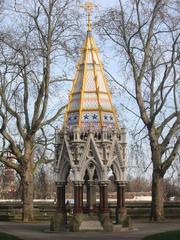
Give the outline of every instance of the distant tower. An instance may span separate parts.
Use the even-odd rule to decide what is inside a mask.
[[[81,56],[78,63],[74,81],[65,115],[64,125],[62,129],[56,133],[56,147],[55,151],[56,165],[57,205],[57,211],[58,219],[54,220],[55,230],[58,224],[65,225],[66,221],[65,192],[67,177],[71,171],[74,188],[74,206],[73,210],[74,218],[74,223],[72,230],[77,231],[81,229],[81,224],[83,221],[85,213],[89,213],[98,215],[104,229],[109,231],[112,225],[109,220],[108,199],[108,194],[109,174],[111,170],[114,174],[117,185],[117,222],[120,222],[125,211],[125,179],[126,149],[126,132],[124,127],[120,129],[115,109],[112,103],[112,98],[104,71],[103,65],[99,56],[99,52],[92,35],[91,13],[94,7],[92,3],[88,2],[82,6],[86,9],[88,17],[88,26],[87,33],[84,45],[81,51]],[[93,193],[94,191],[94,185],[99,185],[100,201],[99,206],[96,205]],[[87,188],[87,199],[86,206],[83,205],[83,187]]]

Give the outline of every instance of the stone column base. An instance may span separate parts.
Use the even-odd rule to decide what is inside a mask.
[[[65,230],[66,222],[66,214],[64,213],[57,213],[51,218],[50,227],[50,231],[59,232],[59,231],[63,231]]]
[[[130,216],[127,215],[127,210],[126,208],[122,208],[118,209],[117,207],[116,212],[116,223],[118,224],[122,224],[123,227],[131,227],[132,225]]]
[[[70,231],[75,232],[79,232],[80,230],[80,226],[83,220],[83,213],[78,213],[74,214],[74,215],[70,223]]]
[[[110,218],[108,211],[107,213],[100,213],[99,216],[100,221],[103,227],[104,231],[108,232],[112,232],[113,231],[113,227],[112,222]]]

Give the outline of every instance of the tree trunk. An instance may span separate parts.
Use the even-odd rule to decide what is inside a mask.
[[[28,162],[27,167],[22,178],[21,177],[23,191],[22,193],[23,209],[22,218],[23,222],[32,222],[34,217],[33,214],[33,193],[34,189],[33,176],[32,164]]]
[[[160,172],[159,172],[156,170],[153,171],[152,180],[152,196],[151,213],[151,220],[154,221],[160,221],[164,220],[164,208],[163,187],[163,177]]]

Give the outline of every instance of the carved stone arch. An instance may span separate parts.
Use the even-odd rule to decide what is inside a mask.
[[[71,166],[73,166],[73,156],[72,156],[69,144],[66,138],[64,140],[65,146],[66,152],[67,150],[68,161],[69,161]]]
[[[92,136],[91,135],[90,147],[91,147],[94,154],[94,158],[97,163],[100,167],[101,169],[103,165],[103,163],[99,153],[98,147],[97,147],[95,142]]]
[[[66,140],[67,139],[64,139],[61,150],[59,156],[57,163],[56,168],[58,172],[61,171],[62,165],[65,163],[63,162],[68,162],[70,166],[71,165],[72,167],[73,163],[72,158],[72,153],[71,155],[70,149],[67,144],[68,144]]]
[[[83,179],[85,182],[89,180],[90,180],[89,172],[87,168],[84,175],[84,179]]]
[[[92,135],[90,135],[87,141],[86,145],[84,149],[84,153],[82,155],[80,162],[80,166],[83,166],[86,162],[88,157],[92,158],[92,156],[101,168],[103,165],[103,163],[100,156],[99,151],[94,140]],[[91,153],[89,156],[89,152],[93,153],[93,156]]]
[[[101,170],[102,172],[101,165],[100,167],[94,159],[88,159],[82,167],[81,165],[81,180],[83,181],[86,171],[88,171],[88,172],[90,179],[88,180],[93,180],[93,178],[95,170],[96,170],[97,176],[98,176],[98,180],[102,179],[101,178]],[[94,168],[92,172],[90,172],[90,170],[88,166],[90,165],[88,164],[91,164],[92,163],[94,164]]]
[[[117,161],[114,161],[112,165],[111,164],[111,168],[115,177],[116,181],[124,181],[124,174],[122,170]]]
[[[98,177],[96,169],[95,169],[93,177],[93,180],[98,180]]]
[[[61,164],[61,168],[60,168],[58,173],[56,174],[58,174],[57,177],[57,182],[66,182],[67,180],[67,178],[69,174],[71,167],[68,161],[64,161],[62,165]]]
[[[117,162],[118,160],[120,164],[122,167],[123,163],[122,147],[118,142],[116,138],[115,141],[113,143],[111,148],[109,160],[107,164],[108,167],[112,166],[113,162],[117,159]],[[117,154],[112,154],[115,152]]]

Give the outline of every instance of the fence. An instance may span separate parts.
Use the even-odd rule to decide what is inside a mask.
[[[1,221],[12,220],[21,220],[22,212],[22,205],[21,201],[2,201],[4,202],[0,202],[0,219]],[[51,201],[35,201],[34,204],[34,214],[35,220],[40,221],[48,221],[55,212],[56,211],[56,207],[55,203],[52,199]],[[135,201],[137,202],[127,202],[126,205],[127,210],[128,214],[133,218],[131,219],[140,218],[149,218],[150,214],[150,210],[151,204],[150,202],[139,202]],[[180,202],[166,202],[164,205],[165,213],[165,217],[168,218],[180,218]],[[112,219],[115,218],[115,211],[116,207],[114,203],[110,203],[109,206],[110,211],[110,215]],[[72,206],[71,204],[71,208],[72,210]],[[71,217],[71,213],[70,216],[68,217]]]

